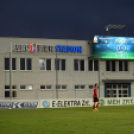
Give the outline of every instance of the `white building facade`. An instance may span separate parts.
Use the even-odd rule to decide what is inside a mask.
[[[17,100],[24,100],[47,99],[58,99],[81,98],[92,98],[94,85],[95,83],[99,83],[99,97],[130,97],[134,96],[134,61],[129,59],[130,60],[116,59],[101,59],[100,57],[94,58],[92,44],[88,44],[88,40],[73,40],[51,39],[46,39],[24,38],[0,38],[0,47],[1,45],[0,54],[0,59],[1,63],[0,70],[0,100],[6,100],[10,99]]]

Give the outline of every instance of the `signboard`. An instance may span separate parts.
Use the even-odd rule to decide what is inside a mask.
[[[0,109],[14,109],[27,108],[38,108],[38,101],[0,101]]]
[[[13,52],[33,52],[31,53],[40,52],[57,52],[72,53],[82,53],[82,46],[72,46],[66,45],[68,46],[64,45],[58,45],[54,46],[50,45],[40,45],[37,43],[28,43],[30,44],[20,45],[22,44],[16,45],[18,44],[14,45],[13,46]]]
[[[130,105],[134,104],[134,98],[130,97],[126,97],[128,98],[101,98],[100,101],[100,106],[110,106],[123,105]]]
[[[91,99],[69,99],[53,100],[40,100],[39,108],[58,108],[73,107],[92,107],[93,105],[93,99],[89,98]],[[125,105],[130,105],[134,104],[134,98],[130,97],[126,97],[128,98],[100,98],[100,106],[110,106]]]
[[[40,102],[40,106],[39,104],[40,108],[59,108],[74,107],[89,107],[93,105],[93,104],[92,100],[94,99],[63,99],[59,100],[41,100]]]
[[[88,99],[84,98],[85,99],[60,99],[56,100],[58,99],[52,100],[43,100],[35,101],[37,100],[29,101],[0,101],[0,109],[16,109],[33,108],[59,108],[76,107],[92,107],[93,105],[93,100],[92,98]],[[125,97],[127,98],[100,98],[100,106],[111,106],[128,105],[134,105],[134,98],[130,97]]]
[[[120,37],[104,36],[99,36],[97,35],[93,37],[93,55],[100,55],[100,58],[103,59],[134,59],[134,38],[130,37]],[[96,56],[94,56],[94,58],[99,58]]]

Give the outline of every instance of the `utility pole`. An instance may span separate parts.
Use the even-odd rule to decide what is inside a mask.
[[[10,51],[10,99],[12,100],[13,93],[12,92],[12,40],[11,38]]]

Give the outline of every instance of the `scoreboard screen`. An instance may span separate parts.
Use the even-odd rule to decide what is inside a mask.
[[[120,37],[104,36],[99,36],[97,35],[93,37],[93,47],[92,45],[93,51],[93,55],[100,55],[100,58],[103,59],[134,59],[134,38],[132,37]],[[94,58],[97,58],[97,56],[94,56]]]

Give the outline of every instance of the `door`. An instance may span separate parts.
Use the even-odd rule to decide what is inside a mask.
[[[129,96],[130,90],[129,85],[131,84],[123,84],[125,83],[121,84],[116,84],[112,83],[110,84],[106,84],[105,88],[106,87],[105,93],[106,91],[105,96],[106,97],[129,97],[130,95]]]

